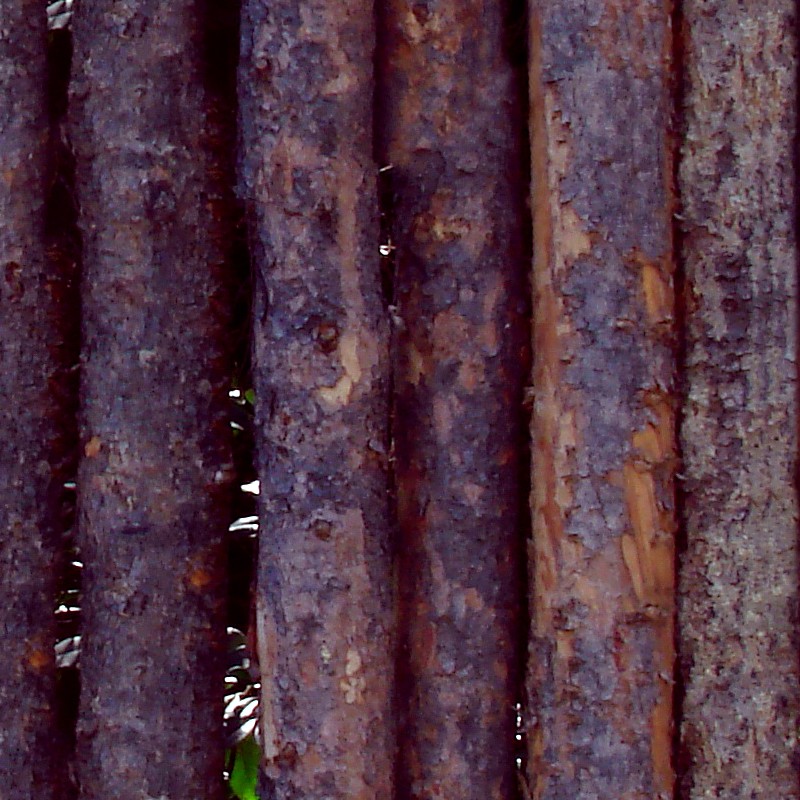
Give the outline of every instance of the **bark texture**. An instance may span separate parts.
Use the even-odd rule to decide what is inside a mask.
[[[522,400],[529,351],[528,304],[529,253],[526,247],[524,105],[505,43],[504,4],[469,0],[435,0],[413,4],[388,0],[381,11],[381,159],[389,168],[393,242],[395,246],[395,419],[402,682],[399,692],[404,713],[398,786],[401,799],[447,797],[502,800],[515,796],[515,712],[524,638],[523,550],[520,454],[525,442]]]
[[[394,735],[391,708],[394,638],[388,483],[388,324],[380,287],[376,174],[371,152],[374,21],[369,0],[246,0],[243,7],[241,81],[242,191],[249,207],[255,276],[254,361],[262,526],[258,580],[257,618],[263,690],[264,794],[277,798],[383,799],[393,796]]]
[[[685,474],[686,551],[681,560],[680,623],[681,665],[686,688],[681,739],[683,798],[723,798],[800,798],[797,735],[800,701],[797,649],[798,509],[796,490],[797,427],[797,282],[796,201],[797,5],[787,0],[747,3],[685,1],[682,38],[686,80],[680,174],[687,329],[687,397],[682,428]]]
[[[36,0],[0,0],[0,268],[0,476],[0,588],[2,599],[0,663],[0,784],[7,800],[52,799],[63,784],[55,716],[54,612],[64,449],[65,421],[58,388],[63,382],[64,352],[61,345],[64,281],[56,263],[45,258],[45,210],[48,128],[46,82],[46,18],[44,5]]]
[[[673,204],[671,143],[669,137],[671,76],[669,3],[661,1],[585,3],[581,0],[531,0],[530,9],[530,68],[534,234],[534,382],[531,590],[532,623],[529,677],[528,783],[535,800],[672,798],[671,734],[674,582],[674,385],[672,216]]]
[[[82,690],[78,737],[78,770],[83,800],[112,797],[122,800],[222,798],[222,691],[224,635],[224,540],[231,469],[228,442],[225,334],[228,300],[223,252],[228,226],[220,129],[215,122],[214,96],[205,90],[205,4],[194,0],[131,0],[110,4],[88,0],[76,11],[72,132],[84,242],[82,418],[82,461],[78,480],[80,544],[85,563],[82,656]]]

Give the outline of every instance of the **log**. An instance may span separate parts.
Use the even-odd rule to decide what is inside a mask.
[[[373,5],[367,0],[244,0],[240,76],[241,193],[248,210],[255,287],[253,363],[261,523],[256,614],[262,684],[263,794],[278,799],[382,800],[393,796],[394,588],[389,507],[389,402],[388,315],[379,280],[377,171],[371,154],[374,30]]]
[[[528,788],[535,800],[665,800],[672,797],[674,779],[671,758],[672,727],[675,500],[675,358],[672,217],[674,201],[670,130],[672,77],[669,5],[655,0],[634,3],[533,0],[529,3],[532,202],[534,221],[534,349],[532,447],[531,637],[528,682]]]
[[[524,452],[527,446],[522,398],[529,365],[529,221],[526,213],[527,169],[522,62],[512,60],[503,4],[456,0],[410,4],[388,0],[380,11],[379,149],[388,179],[386,211],[394,254],[394,382],[400,612],[400,695],[403,714],[397,789],[402,800],[453,797],[476,800],[516,796],[515,703],[519,701],[524,653]]]
[[[681,558],[679,631],[681,673],[685,688],[680,747],[682,797],[692,800],[715,797],[800,797],[797,736],[800,702],[798,649],[797,348],[797,13],[795,3],[779,0],[750,4],[686,1],[680,33],[685,68],[684,115],[680,155],[681,253],[685,266],[686,370],[687,393],[681,432],[685,476],[686,549]]]
[[[231,367],[227,352],[230,272],[226,258],[232,190],[226,172],[226,143],[215,107],[217,100],[209,74],[205,4],[194,0],[125,0],[112,4],[84,2],[74,15],[75,75],[71,98],[71,138],[76,150],[76,180],[84,245],[81,462],[78,479],[79,543],[84,561],[80,706],[76,766],[83,800],[161,798],[187,800],[224,798],[222,716],[225,638],[225,535],[232,478],[227,406]]]

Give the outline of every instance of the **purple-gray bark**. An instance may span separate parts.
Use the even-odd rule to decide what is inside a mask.
[[[687,392],[682,428],[687,548],[681,559],[679,620],[681,663],[685,688],[681,734],[682,797],[691,800],[720,797],[797,799],[800,795],[797,742],[800,675],[798,663],[797,340],[797,8],[792,0],[767,0],[757,3],[686,0],[683,5],[684,107],[680,168],[682,252],[686,272]]]
[[[248,206],[256,289],[253,357],[262,520],[258,577],[257,621],[263,690],[262,725],[266,782],[279,800],[326,797],[332,800],[382,800],[393,797],[394,725],[392,711],[394,626],[388,483],[388,318],[379,283],[377,172],[371,154],[374,24],[371,0],[245,0],[243,17],[240,83],[243,194]]]
[[[395,415],[401,651],[399,692],[403,714],[397,787],[402,800],[453,797],[474,800],[514,797],[518,786],[515,771],[515,712],[524,646],[524,553],[521,514],[524,500],[521,457],[525,444],[522,403],[529,354],[528,303],[525,124],[519,77],[505,49],[504,4],[459,0],[439,0],[412,4],[391,0],[381,5],[380,151],[388,177],[395,263]]]
[[[118,800],[222,798],[222,699],[225,579],[224,546],[231,469],[226,418],[228,281],[225,257],[229,208],[225,185],[224,135],[206,79],[205,3],[192,0],[128,0],[112,4],[85,0],[74,16],[75,55],[71,136],[76,149],[80,223],[84,239],[82,417],[82,460],[79,476],[79,539],[85,566],[83,593],[82,689],[78,737],[77,771],[83,800],[113,797]]]

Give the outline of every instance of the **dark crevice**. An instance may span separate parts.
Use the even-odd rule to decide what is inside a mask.
[[[384,165],[378,169],[378,192],[380,225],[379,232],[379,263],[381,288],[390,328],[390,359],[392,366],[395,360],[393,356],[396,347],[395,338],[396,325],[399,321],[396,308],[395,288],[396,266],[395,250],[392,237],[394,222],[394,202],[395,196],[392,181],[393,170],[390,165]],[[388,390],[389,400],[389,417],[387,421],[387,439],[389,443],[389,457],[387,465],[389,489],[390,519],[397,520],[397,492],[394,457],[395,451],[395,426],[396,418],[394,369],[390,365]],[[392,531],[392,546],[396,548],[396,531]]]
[[[389,165],[381,165],[378,170],[378,183],[379,217],[380,222],[379,233],[380,276],[382,295],[387,308],[391,311],[394,307],[395,297],[395,273],[396,267],[395,250],[392,237],[392,232],[395,220],[393,212],[395,195],[392,182],[392,176],[393,168]]]
[[[258,677],[255,659],[254,595],[256,574],[258,525],[256,496],[239,488],[256,480],[254,429],[254,400],[251,361],[252,322],[252,268],[244,205],[236,196],[238,121],[237,69],[239,64],[241,0],[225,3],[202,0],[199,5],[203,21],[203,52],[204,82],[208,93],[210,125],[221,140],[211,143],[220,162],[221,174],[214,177],[223,196],[229,240],[226,258],[230,292],[229,298],[228,361],[230,365],[230,419],[235,480],[227,549],[228,577],[227,599],[228,655],[225,694],[225,730],[227,746],[231,748],[255,729],[258,713]]]
[[[237,486],[249,484],[256,479],[250,348],[251,311],[250,292],[250,260],[242,208],[237,208],[238,215],[230,263],[237,280],[237,290],[234,298],[233,333],[234,352],[231,391],[231,423],[233,439],[233,460]],[[229,541],[229,568],[228,625],[246,632],[250,624],[252,601],[252,586],[255,575],[256,543],[256,522],[250,525],[242,520],[251,520],[257,515],[256,500],[253,494],[236,489],[234,494],[232,512],[233,524]]]
[[[378,244],[381,287],[390,330],[389,408],[387,421],[389,449],[388,472],[389,496],[389,518],[393,527],[391,534],[392,558],[395,571],[395,588],[399,587],[397,569],[397,553],[399,545],[397,481],[395,460],[396,418],[395,378],[394,369],[396,346],[396,326],[399,322],[396,306],[396,277],[397,263],[393,235],[396,219],[395,215],[396,193],[393,180],[394,170],[385,153],[384,123],[387,117],[384,64],[381,57],[387,51],[386,40],[387,24],[384,3],[375,2],[375,22],[376,38],[374,54],[373,121],[373,157],[377,170],[379,214],[379,239]],[[392,712],[396,725],[396,736],[399,743],[403,716],[402,674],[398,671],[395,675]],[[400,795],[401,759],[395,758],[392,784],[395,797],[386,800],[396,800]],[[395,646],[394,662],[398,670],[403,661],[402,654],[407,644],[398,636]]]
[[[211,109],[211,124],[222,140],[217,154],[221,159],[222,176],[220,188],[225,199],[229,240],[226,257],[230,286],[230,316],[228,360],[231,366],[231,419],[234,465],[237,487],[255,480],[251,362],[250,356],[252,283],[250,257],[243,205],[236,198],[236,156],[238,108],[236,79],[239,55],[240,2],[221,3],[203,0],[201,7],[204,18],[204,76]],[[254,573],[255,539],[253,529],[240,527],[233,530],[229,539],[228,625],[244,632],[248,627],[251,602],[251,585]],[[255,497],[236,489],[233,498],[233,521],[256,516]]]
[[[75,481],[78,463],[78,413],[81,301],[80,289],[81,259],[81,239],[78,228],[75,195],[75,165],[64,131],[72,57],[72,36],[68,29],[49,30],[47,44],[47,100],[48,104],[50,169],[45,204],[45,237],[49,271],[59,292],[59,352],[60,370],[58,379],[51,388],[57,393],[64,423],[59,444],[59,463],[56,468],[57,479],[63,488],[61,521],[62,541],[56,596],[57,672],[56,706],[63,757],[69,763],[74,751],[80,684],[77,662],[78,649],[81,566],[74,539],[75,515]],[[74,786],[63,787],[65,800],[74,796]]]
[[[674,587],[676,601],[674,635],[675,653],[673,703],[672,759],[675,776],[674,799],[679,800],[688,796],[688,767],[681,743],[681,732],[685,692],[684,673],[682,662],[680,618],[678,603],[680,584],[680,566],[687,547],[687,531],[682,474],[683,459],[681,433],[688,392],[687,369],[687,281],[683,252],[684,232],[681,220],[681,204],[679,175],[680,161],[680,145],[684,131],[683,113],[685,90],[683,23],[682,1],[676,0],[672,14],[673,47],[672,138],[673,168],[673,185],[675,193],[675,204],[673,216],[673,235],[675,307],[674,319],[676,363],[676,386],[675,437],[677,453],[677,471],[675,481],[675,505],[676,523]]]
[[[514,71],[516,92],[514,112],[519,139],[519,161],[515,184],[519,194],[515,201],[525,210],[524,217],[521,270],[525,273],[525,314],[527,334],[526,362],[522,367],[528,385],[532,378],[532,357],[531,348],[533,325],[532,306],[533,290],[532,281],[533,229],[530,205],[531,180],[529,114],[528,29],[528,4],[523,0],[508,0],[506,8],[504,42],[506,56]],[[521,613],[517,637],[521,645],[518,651],[516,705],[516,760],[519,786],[526,785],[527,761],[526,724],[530,714],[527,708],[526,682],[531,611],[528,602],[530,591],[529,581],[531,572],[528,562],[529,542],[532,536],[532,522],[530,504],[532,456],[531,425],[532,406],[529,387],[522,386],[518,402],[520,410],[519,427],[519,534],[518,559]]]
[[[394,210],[396,197],[393,182],[393,167],[387,160],[384,130],[384,122],[387,118],[388,111],[386,107],[385,72],[381,57],[387,50],[385,39],[387,23],[382,3],[375,3],[375,16],[376,40],[374,55],[373,128],[372,136],[373,148],[373,159],[377,167],[377,176],[379,215],[379,244],[381,288],[387,309],[391,312],[395,302],[395,277],[396,263],[394,247],[392,239],[395,222]]]

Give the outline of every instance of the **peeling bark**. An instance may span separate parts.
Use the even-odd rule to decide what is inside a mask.
[[[797,32],[796,4],[787,0],[746,3],[685,1],[682,37],[686,75],[685,116],[680,173],[687,332],[687,397],[682,429],[686,479],[685,496],[687,548],[681,559],[680,646],[685,692],[681,744],[684,798],[721,798],[800,798],[797,735],[800,700],[797,648],[798,513],[795,470],[797,454],[797,244],[796,240]]]
[[[532,622],[529,677],[528,777],[531,798],[551,800],[613,798],[636,800],[672,798],[671,731],[673,655],[674,413],[673,270],[671,228],[673,202],[670,121],[670,4],[662,0],[586,3],[581,0],[531,0],[530,7],[530,69],[534,234],[534,382],[531,590]]]
[[[518,75],[505,50],[504,3],[438,0],[413,4],[388,0],[381,10],[381,158],[390,168],[394,244],[396,248],[395,424],[397,492],[400,533],[399,564],[403,730],[400,740],[399,797],[408,798],[450,797],[503,800],[515,796],[515,703],[519,686],[524,620],[521,460],[525,439],[522,397],[528,359],[528,271],[524,121]]]
[[[322,0],[244,0],[240,97],[243,196],[248,204],[255,271],[254,368],[262,524],[258,578],[257,620],[263,689],[262,716],[265,791],[272,798],[385,799],[393,796],[394,729],[391,710],[394,644],[388,481],[388,326],[380,288],[376,172],[371,153],[374,24],[372,3],[364,0],[341,3]]]
[[[46,82],[46,18],[44,5],[37,0],[0,0],[0,260],[0,476],[0,586],[2,590],[2,647],[0,653],[0,784],[7,800],[51,799],[58,796],[65,780],[56,733],[54,644],[56,635],[54,620],[57,550],[60,533],[60,506],[65,452],[65,411],[59,389],[63,384],[64,353],[61,334],[64,313],[64,278],[57,263],[45,255],[45,210],[48,128]]]
[[[122,800],[222,798],[222,688],[225,633],[224,541],[231,470],[227,418],[228,360],[225,346],[228,308],[227,271],[224,257],[230,197],[225,191],[222,129],[216,124],[215,97],[205,89],[204,3],[191,0],[128,0],[116,3],[82,2],[74,17],[76,75],[72,93],[72,131],[84,243],[82,417],[82,461],[79,474],[79,540],[84,560],[82,674],[77,765],[83,800],[112,797]]]

